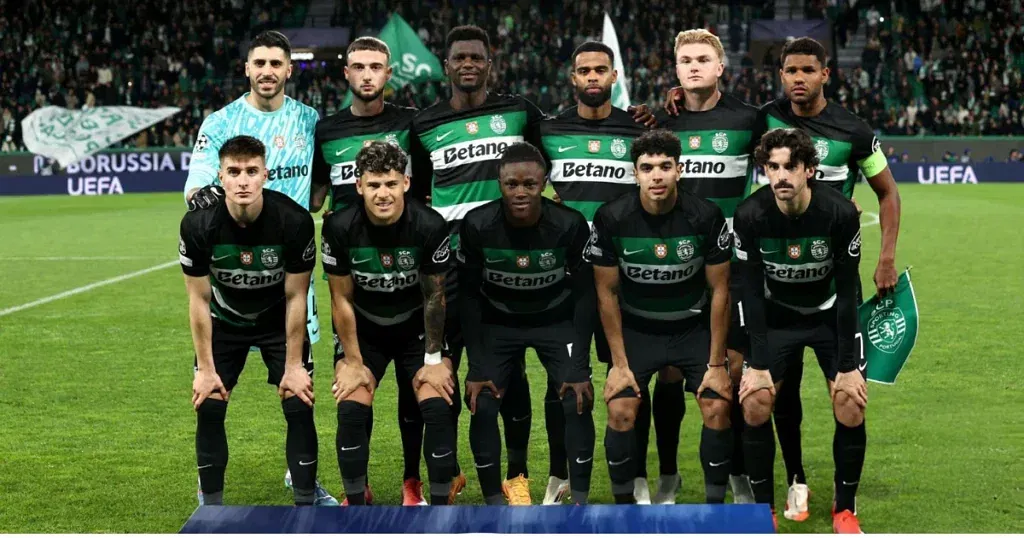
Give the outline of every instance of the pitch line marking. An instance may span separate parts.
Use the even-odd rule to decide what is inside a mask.
[[[174,266],[179,265],[179,261],[175,260],[144,269],[99,281],[83,286],[69,290],[20,305],[7,308],[0,311],[0,317],[4,316],[62,299],[68,297],[89,291],[96,288],[116,283],[156,271]]]

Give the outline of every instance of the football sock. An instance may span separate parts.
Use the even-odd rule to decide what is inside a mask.
[[[855,498],[864,463],[866,448],[866,431],[865,422],[854,428],[847,427],[836,421],[833,445],[833,455],[836,472],[834,477],[836,501],[836,513],[845,510],[856,511]]]
[[[281,403],[287,425],[286,444],[286,457],[292,478],[294,501],[296,505],[311,505],[315,499],[315,483],[317,474],[318,444],[317,434],[315,426],[313,408],[304,403],[297,395],[284,399]]]
[[[226,401],[207,398],[200,405],[197,411],[197,424],[195,440],[197,465],[200,482],[200,487],[204,494],[204,504],[220,504],[220,495],[223,491],[225,471],[228,460],[228,446],[225,428],[225,420],[227,405]]]
[[[680,439],[681,424],[685,414],[685,399],[683,382],[675,383],[655,383],[652,401],[653,417],[659,461],[659,471],[662,476],[674,475],[678,473],[677,458]]]
[[[367,436],[366,422],[372,411],[371,407],[358,402],[345,400],[338,405],[338,429],[336,437],[336,448],[339,467],[345,492],[349,505],[364,505],[369,452],[369,440]]]
[[[470,447],[473,453],[474,459],[483,496],[487,499],[497,495],[501,498],[501,442],[497,419],[501,403],[493,396],[489,390],[484,390],[478,395],[476,405],[476,412],[470,416]]]

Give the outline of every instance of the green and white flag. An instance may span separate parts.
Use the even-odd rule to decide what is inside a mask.
[[[613,23],[609,15],[605,13],[603,25],[602,38],[602,43],[611,48],[614,54],[614,62],[613,67],[617,73],[617,81],[613,86],[611,100],[614,107],[625,110],[630,106],[630,100],[627,82],[628,78],[623,65],[622,58],[617,37]]]
[[[47,106],[33,112],[22,120],[23,139],[27,149],[33,153],[54,159],[64,168],[92,154],[102,150],[175,114],[181,110],[176,107],[164,107],[153,109],[125,106],[109,106],[80,110],[73,110],[56,106]]]
[[[399,14],[393,14],[380,33],[378,37],[389,46],[391,57],[392,77],[387,85],[396,91],[409,84],[415,84],[432,80],[439,81],[445,78],[442,63],[422,42],[413,28]],[[350,89],[342,104],[342,108],[350,106],[352,97]]]
[[[876,296],[870,298],[859,307],[859,314],[864,341],[868,380],[885,384],[893,384],[908,359],[916,343],[919,325],[918,308],[915,295],[908,268],[898,279],[895,292],[880,298]]]

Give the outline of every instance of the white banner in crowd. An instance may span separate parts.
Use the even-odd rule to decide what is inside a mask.
[[[630,106],[629,88],[627,83],[628,77],[624,69],[623,60],[614,26],[612,20],[609,15],[605,13],[603,25],[602,38],[602,43],[611,48],[614,54],[614,63],[613,67],[617,72],[617,80],[612,89],[612,105],[617,108],[625,110]]]
[[[72,110],[56,106],[47,106],[32,112],[22,122],[23,139],[27,149],[33,153],[57,160],[61,168],[65,167],[108,147],[173,115],[182,109],[175,107],[164,107],[153,109],[125,106],[98,107],[85,110]]]

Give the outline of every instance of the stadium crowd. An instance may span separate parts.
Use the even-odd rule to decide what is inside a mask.
[[[180,106],[183,112],[125,142],[130,146],[191,146],[201,119],[247,89],[238,45],[263,28],[301,26],[307,5],[300,0],[190,0],[174,3],[138,0],[129,11],[111,0],[44,0],[18,6],[11,0],[0,0],[0,151],[22,150],[20,120],[34,109],[48,104],[76,108],[107,105]],[[833,19],[840,46],[863,24],[869,37],[858,68],[835,69],[825,93],[873,125],[879,135],[1023,135],[1024,7],[1021,0],[899,1],[890,14],[890,6],[861,1],[851,8],[848,0],[805,3],[805,16]],[[330,24],[352,26],[352,35],[375,35],[393,11],[403,16],[432,51],[441,58],[445,32],[457,24],[475,24],[491,29],[495,49],[492,87],[526,95],[548,113],[573,105],[566,64],[573,49],[587,39],[599,39],[605,7],[603,2],[479,3],[463,0],[394,1],[338,0]],[[742,37],[735,5],[725,10],[697,2],[681,9],[671,0],[628,0],[611,4],[634,102],[659,107],[668,88],[676,85],[671,48],[676,31],[700,26],[713,30],[725,11],[732,22],[727,40],[734,49]],[[285,91],[327,115],[338,111],[348,89],[337,62],[300,63]],[[751,104],[762,105],[781,92],[774,69],[757,70],[749,53],[722,78],[727,90]],[[427,106],[445,95],[445,83],[436,82],[403,88],[392,99],[405,105]],[[774,16],[772,0],[757,1],[746,11],[754,16]]]

